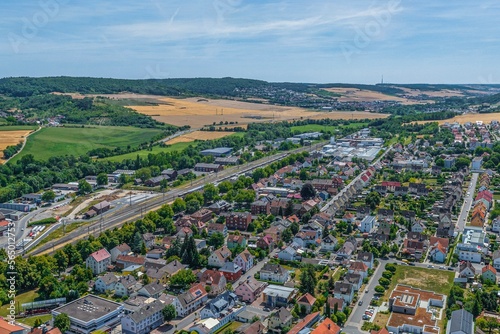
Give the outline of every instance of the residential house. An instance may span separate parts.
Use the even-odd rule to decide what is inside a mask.
[[[321,318],[321,313],[319,312],[315,312],[309,314],[303,318],[299,320],[299,322],[291,328],[288,332],[288,334],[290,334],[309,333],[316,322],[317,323]]]
[[[321,247],[320,251],[323,252],[334,252],[336,247],[338,243],[338,241],[333,235],[329,234],[321,240]]]
[[[225,264],[218,270],[222,272],[228,282],[234,282],[238,280],[241,276],[243,272],[241,267],[235,263],[230,261],[229,262],[225,262]]]
[[[154,282],[153,282],[143,286],[142,288],[138,290],[138,295],[143,296],[150,298],[158,298],[163,291],[164,290],[164,286],[160,283],[156,281]]]
[[[219,271],[213,270],[205,270],[202,274],[200,279],[200,283],[205,287],[205,290],[207,290],[210,297],[216,296],[223,293],[226,289],[227,280],[223,273]]]
[[[342,246],[337,252],[337,257],[341,257],[349,260],[356,250],[357,247],[350,241],[346,241]]]
[[[279,310],[271,314],[269,318],[268,328],[268,332],[272,333],[281,334],[283,328],[290,328],[292,323],[293,318],[291,314],[285,307],[281,307]]]
[[[86,267],[90,269],[94,275],[97,275],[101,273],[106,271],[108,266],[111,264],[111,254],[105,249],[103,248],[89,255],[86,260]]]
[[[270,235],[266,235],[266,236],[261,237],[257,240],[256,245],[259,248],[265,250],[271,251],[274,249],[275,245],[275,244],[272,237]]]
[[[356,273],[348,273],[344,276],[344,280],[343,281],[352,285],[355,292],[360,290],[361,286],[363,283],[363,278],[360,274]]]
[[[247,241],[245,237],[241,235],[232,234],[228,236],[227,241],[227,247],[232,250],[233,249],[238,247],[245,248],[247,244]]]
[[[363,263],[370,269],[372,269],[374,265],[374,257],[372,253],[370,252],[368,252],[360,251],[357,256],[357,261],[361,261]]]
[[[270,207],[270,202],[266,200],[258,200],[252,203],[251,204],[251,214],[254,215],[261,215],[259,214],[269,215],[271,206]]]
[[[474,318],[471,313],[464,309],[460,309],[451,312],[451,317],[447,324],[446,334],[475,334],[474,327]]]
[[[251,213],[247,212],[230,212],[232,213],[223,214],[223,215],[226,219],[226,225],[229,230],[233,230],[246,231],[249,225],[252,221],[252,217]]]
[[[285,261],[290,261],[299,260],[301,257],[301,252],[299,252],[300,246],[294,243],[291,244],[291,245],[282,250],[278,253],[278,258]]]
[[[203,304],[207,301],[208,297],[207,293],[204,288],[202,284],[195,284],[187,291],[177,296],[178,304],[173,301],[174,305],[179,307],[177,311],[178,316],[184,317],[192,313],[196,310]]]
[[[401,210],[399,213],[403,218],[411,224],[414,224],[416,221],[416,214],[414,211],[408,210]]]
[[[233,308],[237,301],[237,296],[233,292],[227,291],[207,302],[206,304],[200,312],[200,318],[203,319],[209,318],[213,318],[217,319],[225,316],[229,310]]]
[[[287,270],[281,266],[282,265],[276,264],[266,263],[259,272],[261,280],[270,281],[284,284],[288,281],[289,275],[288,270]]]
[[[261,294],[268,284],[264,282],[257,281],[256,279],[250,276],[238,285],[234,290],[235,294],[244,302],[253,303]]]
[[[497,274],[497,273],[496,269],[492,266],[488,264],[482,268],[482,274],[481,276],[484,281],[488,280],[496,284],[497,280],[496,276]]]
[[[145,262],[145,258],[144,256],[134,255],[119,255],[116,260],[116,264],[117,268],[123,269],[134,265],[143,266]]]
[[[217,267],[219,268],[224,266],[224,265],[231,255],[231,252],[227,246],[222,246],[222,247],[216,250],[209,256],[208,261],[208,265],[212,267]]]
[[[495,250],[492,255],[492,259],[493,267],[498,270],[500,270],[500,250]]]
[[[341,332],[341,328],[329,318],[327,317],[315,328],[314,328],[310,334],[338,334]]]
[[[333,294],[335,298],[341,299],[345,301],[348,305],[349,304],[353,301],[354,295],[354,290],[353,285],[349,283],[339,282],[335,282]]]
[[[164,306],[162,302],[158,300],[154,300],[154,301],[145,305],[138,310],[134,312],[124,315],[121,319],[122,333],[127,334],[145,334],[149,333],[164,323],[164,318],[162,312]]]
[[[356,212],[356,219],[362,220],[363,219],[370,214],[370,208],[367,206],[358,206]]]
[[[475,274],[475,269],[471,262],[467,261],[462,261],[459,266],[459,277],[464,278],[474,278]]]
[[[146,273],[147,277],[153,281],[158,281],[163,284],[166,284],[168,279],[170,276],[167,271],[167,266],[162,266],[164,267],[156,268],[151,268],[146,270]],[[171,261],[174,262],[178,262],[176,261]]]
[[[213,215],[212,211],[205,208],[203,208],[190,215],[191,217],[204,223],[206,223],[211,220]]]
[[[366,233],[370,233],[373,229],[375,225],[375,217],[373,216],[365,216],[361,222],[360,227],[360,232]]]
[[[234,262],[236,264],[241,267],[244,273],[251,269],[254,265],[254,256],[246,249],[243,251],[235,257]]]
[[[394,211],[389,209],[379,209],[378,212],[378,220],[386,220],[390,221],[394,220]]]
[[[127,255],[131,253],[132,252],[130,246],[129,246],[125,243],[123,243],[119,245],[112,248],[110,252],[111,256],[111,262],[116,262],[116,258],[120,255]]]
[[[316,226],[313,224],[308,224],[301,227],[300,231],[297,233],[293,239],[293,241],[301,247],[306,247],[312,244],[319,245],[321,241],[322,230],[320,226]]]
[[[105,275],[101,276],[99,276],[95,282],[94,287],[95,290],[100,293],[103,293],[107,291],[111,291],[114,290],[115,285],[118,281],[118,279],[114,274],[110,273],[106,273]]]
[[[151,233],[145,233],[142,235],[142,239],[148,249],[152,248],[154,246],[155,242],[155,236]]]
[[[411,232],[423,233],[426,228],[425,224],[421,221],[415,221],[411,226]]]
[[[227,226],[224,224],[214,223],[211,223],[207,224],[207,232],[209,236],[210,236],[215,233],[220,233],[226,238],[228,233]]]
[[[368,266],[362,262],[360,261],[356,261],[352,263],[351,264],[348,269],[348,273],[359,274],[363,279],[367,277],[368,275]]]
[[[269,228],[263,231],[263,234],[266,236],[270,236],[275,243],[277,243],[282,240],[281,239],[283,233],[286,228],[282,225],[274,225]]]
[[[330,309],[333,310],[337,309],[337,310],[342,312],[343,311],[345,307],[345,303],[343,299],[339,298],[334,298],[336,297],[329,296],[327,300],[330,306]]]
[[[137,281],[132,275],[128,275],[126,276],[121,276],[118,281],[115,285],[115,295],[119,297],[131,296],[132,295],[136,294],[139,289],[142,288],[142,284],[138,282]]]
[[[288,306],[296,297],[298,291],[297,289],[284,286],[269,284],[264,290],[262,294],[262,299],[265,305],[272,308],[277,307],[284,306]]]
[[[311,313],[312,309],[313,306],[316,301],[316,298],[310,294],[308,293],[306,293],[300,297],[299,298],[297,301],[297,305],[298,304],[300,308],[304,308],[306,312],[304,313],[308,314]]]

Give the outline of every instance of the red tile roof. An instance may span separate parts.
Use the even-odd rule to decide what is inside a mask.
[[[315,303],[316,299],[316,298],[311,295],[312,294],[306,293],[299,298],[297,302],[300,303],[305,303],[311,306]]]
[[[315,312],[306,316],[305,318],[301,320],[293,327],[292,327],[288,333],[289,334],[296,334],[298,333],[306,326],[316,317],[319,315],[319,312]]]
[[[333,322],[330,318],[325,318],[325,320],[318,325],[311,333],[312,334],[338,334],[341,330],[339,326]]]
[[[490,271],[492,272],[496,275],[497,272],[495,268],[488,264],[489,265],[487,265],[482,268],[482,271],[483,275],[486,271]]]
[[[100,262],[106,259],[111,257],[111,256],[107,250],[103,248],[89,255],[92,257],[93,257],[96,262]]]

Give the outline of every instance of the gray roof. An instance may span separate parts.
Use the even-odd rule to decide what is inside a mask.
[[[282,307],[271,316],[279,318],[282,323],[284,323],[291,319],[291,314],[286,308]]]
[[[281,266],[282,265],[276,264],[266,263],[263,267],[260,272],[270,272],[274,273],[285,274],[287,270]]]
[[[109,285],[111,283],[115,283],[119,280],[118,279],[114,274],[110,273],[106,273],[105,275],[99,277],[104,284]]]
[[[469,312],[463,309],[459,309],[461,310],[456,310],[451,313],[450,326],[450,334],[456,333],[473,334],[474,332],[474,322],[473,315]]]
[[[89,322],[102,317],[110,313],[121,310],[124,307],[120,304],[94,295],[88,295],[81,298],[54,309],[52,312],[56,314],[65,313],[72,319],[76,319],[85,323]]]
[[[164,306],[163,303],[158,300],[156,300],[151,303],[145,305],[141,308],[138,310],[128,315],[136,324],[152,316],[156,313],[161,312]]]
[[[131,275],[126,275],[128,276],[123,276],[119,279],[119,283],[120,283],[126,288],[128,288],[136,284],[137,282],[137,280]]]
[[[153,295],[157,293],[161,293],[164,289],[163,285],[159,283],[155,282],[143,286],[143,288],[149,295]]]

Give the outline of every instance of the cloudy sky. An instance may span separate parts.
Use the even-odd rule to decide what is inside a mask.
[[[129,78],[220,77],[230,76],[277,81],[316,82],[378,83],[384,75],[384,82],[405,83],[500,83],[500,24],[500,2],[496,0],[455,0],[451,1],[419,0],[289,0],[285,1],[251,0],[49,0],[0,1],[0,77],[17,76],[56,76],[60,75]]]

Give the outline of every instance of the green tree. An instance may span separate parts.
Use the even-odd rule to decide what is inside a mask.
[[[186,213],[191,214],[197,211],[201,208],[201,205],[199,201],[195,199],[192,199],[187,202],[186,203]]]
[[[80,195],[84,195],[92,192],[92,186],[84,179],[83,179],[78,182],[78,192]]]
[[[306,170],[305,169],[301,169],[300,174],[299,172],[299,176],[300,180],[303,180],[304,181],[308,179],[308,174]]]
[[[306,200],[313,198],[316,194],[316,192],[314,188],[311,183],[307,183],[303,185],[300,191],[300,194],[303,199]]]
[[[196,281],[196,277],[191,269],[183,269],[174,274],[170,279],[170,284],[177,287],[186,288]]]
[[[54,327],[56,327],[63,333],[64,333],[69,330],[71,323],[68,315],[64,313],[61,313],[54,318]]]
[[[107,185],[108,183],[108,178],[106,173],[101,173],[97,175],[97,185],[101,186],[103,185]]]
[[[41,198],[42,200],[46,202],[50,202],[54,200],[55,198],[55,192],[51,190],[44,192]]]
[[[176,198],[172,204],[172,208],[175,213],[178,213],[186,210],[186,202],[181,198]]]
[[[166,306],[162,309],[162,314],[165,322],[167,322],[167,323],[176,318],[177,315],[175,307],[171,304]]]
[[[204,186],[203,191],[204,203],[206,204],[215,200],[216,200],[219,194],[219,190],[214,184],[210,183],[209,183]]]
[[[224,237],[222,233],[217,232],[212,234],[207,241],[207,244],[214,247],[216,249],[220,248],[223,244],[224,246]]]

